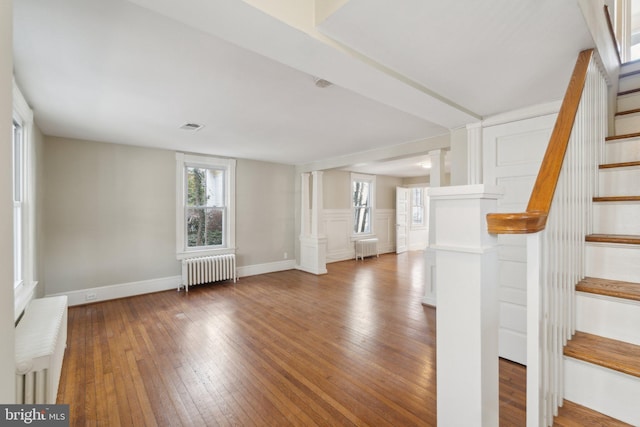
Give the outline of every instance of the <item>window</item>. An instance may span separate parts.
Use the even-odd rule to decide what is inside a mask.
[[[425,211],[424,200],[424,188],[420,187],[412,187],[411,190],[411,207],[412,211],[411,222],[412,226],[425,226],[424,216]]]
[[[14,288],[17,288],[23,284],[23,253],[22,249],[24,237],[23,228],[23,204],[24,196],[23,192],[24,184],[24,177],[23,172],[24,166],[22,160],[24,158],[23,149],[23,139],[22,124],[17,122],[14,118],[13,123],[13,204],[13,243],[14,265]]]
[[[178,260],[193,255],[204,255],[233,252],[235,248],[235,160],[176,153],[177,165],[177,252]]]
[[[352,174],[351,179],[352,195],[353,231],[355,235],[373,234],[373,229],[375,185],[375,176],[356,174]]]
[[[13,248],[14,270],[14,320],[20,316],[29,302],[33,297],[37,284],[35,268],[35,181],[34,148],[32,138],[33,113],[14,81],[13,86],[12,159],[13,195]]]

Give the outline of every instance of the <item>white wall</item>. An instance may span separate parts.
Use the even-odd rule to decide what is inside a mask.
[[[12,116],[12,0],[0,0],[0,59],[0,134],[0,201],[0,233],[3,237],[0,241],[0,403],[15,403],[15,364],[14,341],[14,323],[13,319],[14,309],[13,276],[13,246],[12,239],[8,237],[13,235],[12,176],[12,132],[11,128]]]

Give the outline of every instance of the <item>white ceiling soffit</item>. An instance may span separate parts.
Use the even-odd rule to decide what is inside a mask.
[[[339,86],[402,111],[409,113],[448,129],[456,128],[472,122],[478,121],[479,117],[441,97],[435,96],[426,88],[410,84],[368,64],[366,59],[330,45],[268,14],[244,1],[232,0],[183,0],[179,2],[172,0],[129,0],[134,3],[170,17],[191,26],[306,73],[323,78]]]
[[[404,0],[350,0],[317,27],[320,31],[335,40],[383,64],[435,91],[455,103],[484,117],[519,108],[562,98],[579,51],[592,47],[593,43],[576,0],[466,0],[444,1]]]

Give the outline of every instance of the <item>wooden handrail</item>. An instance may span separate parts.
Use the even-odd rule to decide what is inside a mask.
[[[604,12],[606,21],[611,39],[614,46],[616,55],[618,60],[618,64],[621,64],[622,62],[620,54],[620,47],[618,43],[611,19],[611,14],[609,13],[609,9],[607,5],[604,5]]]
[[[525,234],[538,232],[545,228],[547,219],[562,166],[585,83],[588,67],[593,53],[593,49],[581,51],[578,57],[553,130],[525,213],[491,213],[487,215],[488,231],[492,234]]]

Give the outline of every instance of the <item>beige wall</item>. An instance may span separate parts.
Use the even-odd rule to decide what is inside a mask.
[[[241,159],[236,162],[236,235],[238,266],[245,266],[261,264],[295,258],[295,205],[295,167],[286,165]]]
[[[376,209],[396,209],[396,187],[401,186],[403,182],[401,178],[377,175],[376,179]]]
[[[339,170],[328,170],[323,172],[323,207],[326,209],[350,209],[351,198],[350,193],[351,177],[350,172]]]
[[[4,238],[0,239],[0,403],[15,403],[15,374],[14,331],[13,255],[13,245],[12,240],[9,236],[13,236],[12,175],[12,133],[11,129],[12,105],[12,0],[0,0],[0,175],[0,234]]]
[[[43,279],[48,294],[175,276],[180,274],[180,266],[175,253],[175,154],[171,151],[51,137],[44,137],[44,175],[45,187],[42,213],[44,230]],[[239,159],[236,168],[236,241],[239,267],[280,261],[294,258],[294,167],[284,165]]]
[[[430,179],[429,181],[429,176],[418,176],[420,177],[403,178],[402,181],[402,186],[417,186],[421,185],[428,186]]]
[[[44,173],[45,187],[43,213],[44,236],[45,240],[43,258],[45,291],[49,294],[179,275],[180,267],[175,255],[175,157],[174,152],[113,144],[45,137],[44,150]]]
[[[34,199],[35,206],[33,207],[35,211],[35,256],[34,263],[35,267],[34,276],[34,280],[38,282],[38,286],[36,289],[36,298],[43,297],[45,293],[44,274],[44,263],[42,262],[45,248],[44,245],[44,193],[45,189],[44,166],[44,137],[35,122],[32,131],[32,136],[35,170],[35,183],[34,188],[35,192]]]

